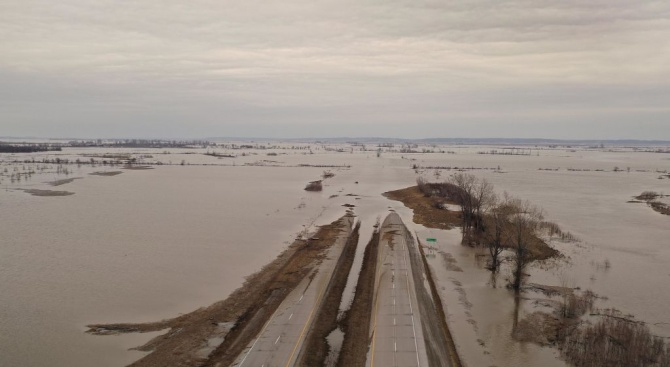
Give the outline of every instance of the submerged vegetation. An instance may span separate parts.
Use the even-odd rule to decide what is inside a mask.
[[[554,235],[558,235],[565,239],[575,238],[562,231],[556,224],[543,221],[542,210],[528,202],[511,196],[506,193],[500,196],[496,194],[493,185],[484,179],[480,179],[473,175],[465,173],[457,173],[444,182],[430,184],[422,178],[417,179],[417,187],[427,200],[433,202],[433,207],[437,210],[441,209],[445,203],[459,206],[460,211],[459,216],[462,234],[462,241],[465,245],[486,247],[490,256],[489,269],[495,273],[503,260],[501,256],[504,250],[511,250],[513,255],[510,260],[513,265],[512,278],[509,285],[517,291],[521,290],[525,269],[532,261],[548,259],[559,254],[541,238],[542,230],[546,229]]]
[[[542,210],[529,202],[513,197],[506,193],[497,196],[492,185],[485,180],[460,171],[444,182],[430,183],[419,177],[415,189],[422,194],[412,199],[425,202],[421,205],[405,201],[408,197],[397,192],[385,193],[388,197],[403,201],[417,213],[417,209],[437,213],[445,213],[443,218],[454,212],[443,208],[449,205],[458,205],[458,218],[464,245],[486,248],[489,259],[487,268],[496,273],[503,262],[508,261],[511,273],[508,286],[515,291],[515,300],[520,300],[520,291],[529,290],[542,292],[550,298],[540,302],[550,307],[552,312],[535,311],[519,321],[517,305],[512,334],[515,340],[555,346],[560,350],[563,358],[570,364],[577,367],[605,366],[610,367],[670,367],[670,347],[663,338],[653,335],[645,324],[623,316],[616,310],[598,311],[594,306],[598,296],[591,291],[568,287],[567,282],[559,287],[531,284],[525,285],[526,269],[530,263],[559,255],[557,251],[550,247],[542,238],[556,239],[566,242],[577,241],[576,237],[560,228],[558,224],[544,220]],[[653,192],[646,192],[635,198],[647,202],[650,206],[662,204],[656,200],[664,195]],[[605,260],[605,267],[610,268],[609,260]],[[504,257],[505,250],[509,252],[510,256]],[[427,215],[419,212],[420,218]]]
[[[659,213],[666,215],[670,215],[670,205],[666,203],[659,200],[670,195],[664,195],[664,194],[652,191],[644,191],[639,195],[634,198],[639,201],[644,202],[654,210]]]
[[[318,181],[313,181],[307,184],[307,185],[304,190],[307,191],[322,191],[323,189],[322,180],[316,180]]]
[[[568,362],[577,367],[603,366],[612,367],[670,367],[670,346],[660,337],[652,335],[648,327],[643,323],[622,316],[618,310],[606,310],[603,314],[599,314],[600,319],[596,322],[581,328],[577,328],[567,335],[561,345],[561,353]]]

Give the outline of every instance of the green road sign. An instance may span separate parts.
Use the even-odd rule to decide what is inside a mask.
[[[426,241],[429,242],[437,242],[437,239],[435,238],[426,238]]]

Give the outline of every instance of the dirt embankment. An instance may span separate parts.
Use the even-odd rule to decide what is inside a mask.
[[[101,324],[89,325],[89,333],[103,335],[132,332],[146,332],[170,329],[166,334],[157,337],[137,349],[152,352],[130,366],[229,366],[258,333],[288,294],[307,276],[313,272],[328,250],[342,233],[349,232],[345,228],[349,222],[347,218],[343,217],[328,225],[322,226],[312,238],[307,240],[297,240],[275,260],[248,278],[243,286],[232,293],[227,299],[176,318],[152,323],[134,324]],[[207,344],[208,338],[225,337],[224,341],[207,358],[197,355]]]
[[[81,179],[81,177],[77,177],[75,178],[69,178],[57,180],[49,182],[50,185],[53,186],[59,186],[70,183],[78,179]]]
[[[18,189],[34,196],[48,197],[67,196],[74,195],[74,192],[64,191],[51,190],[35,189]]]
[[[367,354],[370,343],[370,328],[375,288],[375,283],[380,235],[378,231],[375,231],[365,250],[361,269],[355,291],[355,295],[352,304],[350,308],[342,319],[341,325],[345,335],[337,363],[337,367],[362,367],[366,365]]]
[[[461,367],[462,365],[455,344],[454,340],[448,327],[447,320],[435,282],[430,271],[422,245],[419,240],[418,246],[420,257],[421,257],[423,266],[430,289],[433,301],[434,299],[437,303],[434,308],[436,318],[434,323],[441,331],[444,342],[443,347],[448,355],[451,367]],[[416,262],[418,258],[412,254],[412,261]]]
[[[328,335],[338,327],[338,316],[339,308],[347,281],[356,253],[357,246],[359,238],[359,232],[361,223],[357,222],[356,226],[348,239],[337,263],[321,303],[312,327],[306,337],[304,347],[296,365],[308,367],[324,366],[326,357],[328,356],[330,349],[327,339]]]
[[[95,172],[89,173],[89,175],[102,176],[114,176],[124,173],[121,171],[99,171]]]
[[[154,167],[146,165],[126,165],[122,167],[122,168],[126,170],[147,170],[154,169]]]
[[[431,198],[426,196],[420,191],[418,186],[413,186],[403,189],[387,192],[382,194],[389,199],[402,202],[404,205],[413,210],[413,221],[418,224],[422,224],[426,227],[446,230],[454,228],[461,225],[460,212],[443,209],[437,207],[438,203]]]

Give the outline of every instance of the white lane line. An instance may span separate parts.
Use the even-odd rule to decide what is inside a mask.
[[[397,352],[397,344],[394,340],[394,352]]]
[[[264,326],[260,333],[257,335],[259,335],[249,349],[249,350],[239,364],[238,367],[241,367],[249,355],[260,338],[273,319],[276,313],[279,311],[280,307],[278,307]]]
[[[279,335],[276,340],[274,344],[276,345],[280,339],[281,337],[281,335]]]
[[[302,301],[302,300],[304,296],[304,294],[302,294],[298,302]]]
[[[289,317],[288,320],[291,320],[293,316],[293,312]]]
[[[393,323],[394,327],[396,324],[396,319],[394,316]]]

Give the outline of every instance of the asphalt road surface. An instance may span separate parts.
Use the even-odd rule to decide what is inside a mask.
[[[414,282],[411,272],[408,249],[403,230],[403,226],[399,216],[394,213],[389,215],[382,226],[380,240],[376,294],[376,301],[373,307],[372,328],[372,341],[368,361],[368,366],[395,366],[399,367],[412,366],[429,366],[420,321],[420,317]]]
[[[340,236],[329,252],[327,257],[314,273],[313,279],[309,276],[305,278],[299,286],[290,293],[276,311],[257,337],[236,360],[233,366],[240,367],[286,367],[293,366],[298,356],[306,335],[317,311],[345,242],[348,236]]]

